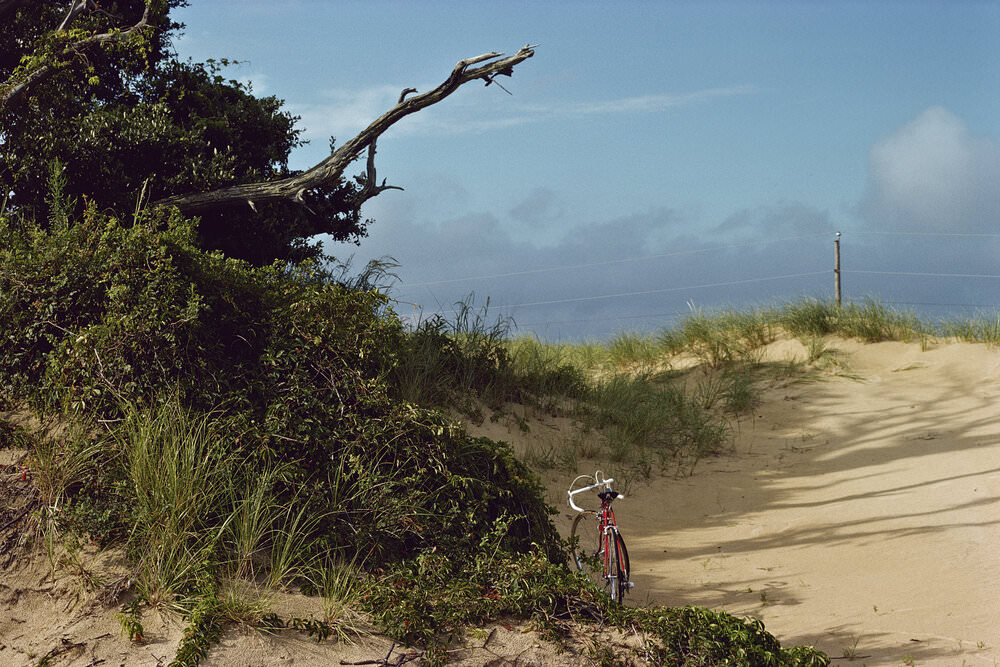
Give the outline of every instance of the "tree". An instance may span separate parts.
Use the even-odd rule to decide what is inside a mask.
[[[320,252],[308,239],[323,233],[342,241],[356,241],[365,235],[368,222],[360,214],[363,203],[393,187],[377,180],[375,158],[377,138],[402,118],[443,100],[462,85],[479,79],[489,85],[497,75],[511,76],[513,67],[535,53],[529,45],[511,56],[489,53],[459,61],[445,81],[426,93],[403,90],[396,105],[339,148],[331,142],[331,155],[308,170],[289,170],[288,154],[302,143],[296,117],[282,110],[283,102],[275,97],[255,97],[249,87],[220,74],[227,61],[200,63],[182,62],[168,52],[171,34],[182,27],[170,21],[169,11],[187,0],[121,0],[117,2],[0,0],[0,153],[0,196],[10,196],[9,207],[39,219],[46,213],[47,186],[53,168],[64,170],[68,194],[126,214],[139,205],[175,207],[200,219],[199,232],[203,245],[262,265],[276,259],[298,260]],[[367,155],[364,172],[350,179],[344,176],[351,164]]]
[[[31,89],[37,89],[42,82],[61,73],[59,86],[72,86],[84,80],[94,95],[108,101],[121,92],[130,77],[169,58],[171,37],[181,26],[169,19],[169,10],[187,5],[187,0],[105,0],[99,4],[94,0],[0,0],[0,71],[4,82],[0,86],[0,114]]]
[[[55,32],[43,33],[34,40],[35,50],[29,56],[15,61],[16,49],[4,48],[3,67],[10,70],[10,76],[0,92],[0,106],[7,106],[21,97],[28,89],[62,69],[70,66],[75,62],[87,62],[88,53],[99,51],[101,47],[119,44],[125,44],[134,39],[142,39],[142,32],[154,26],[150,20],[150,6],[146,5],[140,18],[132,25],[126,28],[100,33],[89,31],[83,28],[70,28],[77,16],[88,10],[88,0],[73,0]],[[25,13],[14,11],[29,6],[28,0],[1,0],[0,5],[0,18],[14,18],[6,25],[5,36],[10,47],[9,38],[18,35],[17,20]],[[54,7],[38,4],[37,10],[51,16]],[[92,73],[95,69],[88,62],[88,68]],[[25,41],[22,36],[15,41],[20,43]]]
[[[501,53],[489,53],[459,61],[446,80],[430,91],[408,98],[417,89],[409,88],[402,91],[397,104],[323,161],[311,168],[288,178],[267,182],[241,184],[208,192],[168,197],[156,203],[164,205],[174,205],[186,212],[200,211],[235,202],[245,202],[252,206],[261,201],[294,201],[304,203],[305,194],[315,188],[327,187],[340,179],[346,168],[366,150],[368,154],[367,171],[360,181],[363,186],[354,199],[357,206],[393,186],[377,185],[374,165],[375,145],[378,138],[394,124],[404,117],[443,100],[465,83],[482,79],[489,85],[498,74],[511,75],[513,67],[534,54],[533,47],[527,45],[512,56],[506,57]],[[478,63],[486,63],[476,67],[470,67]]]

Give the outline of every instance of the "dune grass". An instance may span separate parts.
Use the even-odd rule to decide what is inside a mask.
[[[328,538],[314,539],[326,515],[289,494],[295,472],[284,463],[243,465],[251,453],[238,441],[245,424],[218,413],[198,411],[168,395],[145,403],[124,403],[106,438],[77,437],[74,444],[43,443],[36,447],[34,469],[46,504],[54,507],[100,468],[128,521],[124,541],[133,557],[135,592],[142,603],[180,611],[192,624],[176,660],[194,664],[227,621],[296,629],[346,640],[377,628],[403,640],[415,640],[441,648],[462,625],[509,614],[533,615],[543,625],[550,620],[540,611],[549,598],[610,614],[585,592],[579,601],[564,594],[584,587],[546,554],[497,551],[510,530],[512,517],[504,513],[465,563],[430,548],[382,572],[366,560],[372,553],[349,552]],[[513,323],[466,305],[453,322],[436,318],[420,323],[400,337],[394,360],[379,367],[389,392],[421,420],[416,426],[446,438],[450,428],[412,405],[505,411],[512,401],[573,418],[580,424],[582,437],[534,450],[526,459],[537,467],[576,467],[582,459],[604,459],[626,473],[622,481],[663,471],[689,474],[700,459],[727,451],[735,423],[753,409],[757,393],[773,369],[764,362],[763,348],[785,335],[802,339],[809,352],[803,364],[818,363],[828,355],[825,337],[838,336],[868,341],[913,340],[940,333],[964,340],[997,342],[1000,321],[987,318],[933,327],[872,301],[844,306],[811,300],[746,311],[695,312],[676,326],[653,335],[623,333],[604,343],[551,344],[527,337],[512,337]],[[372,444],[361,439],[339,451],[338,463],[329,469],[329,507],[352,508],[349,524],[355,531],[381,530],[411,541],[435,515],[392,495],[428,483],[428,470],[409,470],[390,451],[358,453]],[[268,612],[271,591],[294,583],[322,596],[323,619],[278,619]],[[691,612],[653,616],[639,610],[622,622],[644,624],[669,647],[673,631],[685,633],[696,623],[732,624],[733,637],[747,629],[730,619]],[[430,507],[482,482],[474,465],[468,475],[452,475],[449,487],[419,489]],[[450,448],[445,458],[480,457],[486,449]],[[773,664],[828,664],[805,651],[802,660]],[[123,629],[135,636],[135,617],[123,612]],[[675,615],[684,619],[678,627],[663,625]],[[386,497],[399,512],[369,510],[388,507]],[[440,465],[438,460],[420,458],[421,465]]]
[[[731,363],[751,360],[755,352],[775,339],[775,322],[772,312],[752,309],[747,311],[725,310],[714,313],[696,311],[683,320],[676,328],[662,330],[660,336],[664,349],[668,354],[690,354],[711,368],[720,368]]]
[[[471,356],[504,363],[479,365],[477,372],[489,373],[502,365],[501,379],[463,381],[463,387],[504,387],[494,394],[494,408],[506,401],[529,401],[558,396],[561,413],[576,417],[584,429],[598,433],[599,448],[574,439],[532,448],[528,455],[538,467],[574,467],[580,458],[599,458],[651,474],[657,462],[662,469],[687,470],[702,457],[725,451],[735,423],[752,411],[762,384],[770,378],[806,370],[841,372],[828,341],[833,336],[870,343],[884,341],[926,341],[941,335],[965,341],[996,342],[1000,337],[1000,319],[984,317],[932,325],[905,311],[895,311],[872,299],[840,306],[831,301],[806,299],[768,307],[694,312],[674,326],[655,334],[622,332],[605,342],[547,343],[527,336],[509,337],[511,323],[498,318],[491,336],[462,336],[463,341],[489,346]],[[799,339],[808,350],[804,359],[791,365],[761,363],[766,346],[784,335]],[[447,370],[440,367],[429,375],[439,379]]]
[[[962,320],[956,319],[950,319],[943,322],[941,328],[944,335],[952,337],[964,342],[970,342],[985,343],[991,345],[1000,345],[1000,315],[980,314],[970,318]]]
[[[541,406],[549,412],[576,418],[584,430],[596,433],[597,448],[592,437],[534,446],[528,455],[537,467],[574,467],[581,458],[597,458],[650,475],[657,467],[688,471],[702,457],[725,451],[735,423],[751,412],[761,388],[770,377],[803,371],[844,373],[828,341],[831,336],[871,343],[884,341],[927,342],[941,337],[996,344],[1000,339],[1000,318],[986,316],[931,324],[909,312],[894,310],[873,299],[842,305],[812,298],[765,307],[693,312],[677,324],[656,333],[622,332],[603,342],[549,343],[527,336],[512,336],[513,322],[502,317],[487,317],[488,304],[477,310],[468,301],[459,305],[454,323],[439,318],[422,323],[409,334],[399,379],[402,397],[429,405],[459,405],[472,415],[481,404],[497,412],[509,401]],[[795,337],[807,348],[805,358],[793,364],[762,364],[765,347],[782,337]]]
[[[399,398],[424,405],[470,407],[469,400],[474,399],[498,409],[507,401],[534,401],[544,397],[577,394],[583,385],[579,367],[564,357],[565,348],[558,346],[540,346],[523,339],[512,340],[510,334],[514,324],[511,319],[488,314],[489,302],[480,308],[475,307],[473,296],[458,304],[455,318],[451,321],[439,316],[420,321],[402,340],[398,356],[388,371],[388,382]]]
[[[776,319],[787,332],[798,337],[818,337],[832,335],[856,339],[869,343],[894,340],[907,342],[935,333],[936,327],[922,321],[913,313],[893,310],[872,299],[868,299],[859,304],[849,303],[839,307],[833,302],[814,300],[804,300],[794,303],[787,304],[776,313]]]
[[[130,501],[127,513],[131,527],[125,546],[136,556],[136,585],[139,596],[151,605],[185,611],[194,604],[189,594],[207,577],[218,575],[222,580],[261,583],[264,589],[273,589],[299,576],[312,564],[306,539],[322,516],[306,514],[305,509],[275,495],[278,480],[289,471],[279,464],[246,474],[234,447],[229,446],[231,425],[212,414],[199,414],[183,407],[175,397],[166,397],[151,405],[126,404],[122,421],[115,426],[105,444],[104,459],[116,467],[115,474],[123,480],[122,496]],[[233,585],[227,588],[231,598],[235,591],[250,591],[250,586]]]

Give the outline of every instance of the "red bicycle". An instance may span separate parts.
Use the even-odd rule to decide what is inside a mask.
[[[581,475],[574,480],[568,492],[569,505],[579,513],[574,519],[570,535],[573,559],[577,568],[586,573],[598,586],[606,589],[613,601],[620,603],[633,584],[629,579],[630,571],[629,556],[624,540],[619,531],[611,505],[614,500],[625,496],[610,488],[614,478],[603,478],[598,470],[593,476]],[[574,495],[602,487],[602,491],[597,494],[601,502],[601,510],[585,510],[574,503]],[[581,480],[590,478],[594,480],[593,484],[577,489],[572,488]]]

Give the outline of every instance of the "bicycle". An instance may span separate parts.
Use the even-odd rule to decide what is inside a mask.
[[[602,472],[598,471],[593,475],[580,475],[572,483],[568,492],[568,504],[579,513],[574,519],[570,535],[573,559],[577,569],[586,573],[598,586],[607,589],[612,600],[621,603],[624,594],[632,588],[633,584],[629,579],[630,567],[628,552],[624,540],[619,531],[611,505],[615,499],[625,496],[610,488],[614,478],[601,478]],[[601,502],[601,509],[597,511],[583,509],[574,503],[573,496],[600,487],[605,489],[597,494]],[[572,489],[580,479],[593,477],[595,483],[578,489]]]

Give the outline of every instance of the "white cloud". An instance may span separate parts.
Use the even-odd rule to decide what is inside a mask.
[[[861,214],[875,226],[920,231],[951,232],[995,232],[1000,213],[1000,148],[993,138],[974,136],[961,118],[941,107],[932,107],[885,139],[874,145],[870,154],[870,171],[868,191],[861,205]]]
[[[359,90],[327,89],[319,93],[318,101],[309,103],[289,103],[288,108],[292,113],[301,116],[301,125],[304,130],[304,139],[325,140],[332,136],[338,137],[338,142],[351,138],[394,105],[403,87],[380,85]]]
[[[580,114],[588,114],[631,113],[663,111],[669,108],[705,102],[715,98],[743,95],[754,92],[754,87],[743,85],[724,88],[716,88],[679,94],[654,94],[622,98],[614,100],[577,104],[553,109],[553,113]]]
[[[398,136],[448,136],[481,133],[525,124],[583,116],[657,112],[680,106],[702,103],[714,99],[748,94],[754,92],[754,87],[742,85],[676,94],[654,94],[591,102],[555,102],[548,104],[497,104],[491,99],[475,99],[456,93],[443,104],[410,116],[390,131]],[[395,105],[403,86],[380,85],[358,90],[330,89],[323,91],[319,102],[289,104],[289,110],[302,117],[305,138],[315,140],[336,136],[345,139],[353,136]]]

